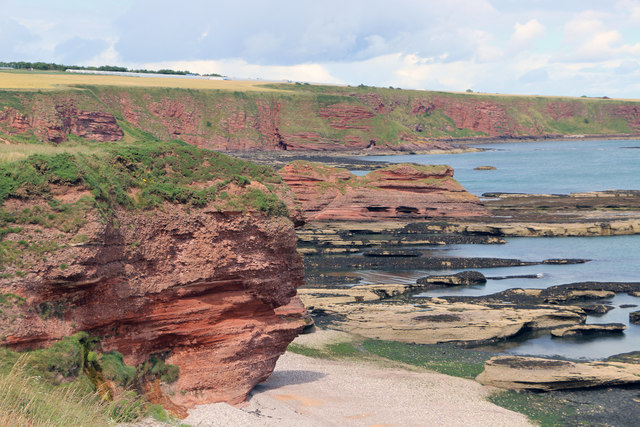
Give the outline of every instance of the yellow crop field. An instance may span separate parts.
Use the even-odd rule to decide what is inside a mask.
[[[0,89],[17,90],[28,90],[57,89],[63,87],[67,88],[79,85],[94,85],[140,87],[160,87],[194,89],[212,89],[232,91],[277,91],[279,90],[263,87],[265,82],[233,80],[215,80],[161,77],[137,77],[102,75],[79,74],[60,72],[52,72],[0,71]]]
[[[52,155],[64,152],[74,154],[80,153],[89,154],[100,153],[104,151],[100,145],[74,145],[57,146],[42,144],[12,144],[0,138],[0,163],[8,163],[23,159],[34,154]]]

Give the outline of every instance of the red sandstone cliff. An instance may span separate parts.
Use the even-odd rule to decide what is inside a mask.
[[[453,177],[453,169],[447,166],[422,166],[407,164],[396,165],[374,171],[363,177],[358,177],[343,169],[333,168],[316,163],[297,161],[284,167],[280,172],[283,179],[297,195],[309,220],[367,220],[390,219],[418,219],[448,217],[462,217],[490,215],[488,210],[481,204],[477,197],[467,192]]]
[[[32,131],[44,141],[59,143],[66,140],[67,136],[71,134],[85,139],[104,142],[120,140],[125,135],[112,114],[98,111],[85,111],[79,110],[71,103],[56,105],[54,111],[50,110],[41,115],[35,115],[30,118],[16,110],[5,106],[0,112],[0,123],[5,124],[8,134],[21,134]]]
[[[204,91],[156,88],[111,88],[96,86],[89,91],[5,92],[0,97],[0,139],[11,141],[15,135],[28,139],[33,136],[43,141],[60,143],[72,135],[94,141],[117,141],[124,137],[120,124],[133,131],[141,130],[162,141],[178,139],[199,147],[225,151],[274,150],[337,151],[423,151],[452,149],[446,141],[516,138],[559,138],[565,135],[607,135],[630,136],[640,132],[640,104],[631,101],[467,94],[454,94],[369,88],[299,86],[281,86],[279,91],[263,92]]]
[[[155,353],[165,356],[167,362],[180,367],[180,376],[166,397],[176,404],[185,406],[220,401],[235,403],[242,401],[254,385],[266,379],[288,344],[303,328],[305,311],[296,294],[296,288],[303,283],[303,266],[296,249],[296,239],[292,223],[284,217],[268,217],[260,214],[222,213],[212,207],[196,209],[166,203],[162,209],[151,212],[116,210],[111,221],[104,221],[95,210],[88,210],[85,224],[75,233],[65,233],[31,224],[24,225],[20,231],[3,237],[6,242],[26,238],[29,245],[55,240],[59,248],[45,257],[26,251],[21,262],[29,266],[27,274],[0,280],[0,294],[10,292],[26,298],[26,303],[13,307],[11,317],[4,316],[0,330],[5,345],[17,349],[41,347],[82,329],[101,338],[102,351],[116,350],[124,354],[126,363],[139,364]],[[17,211],[45,202],[11,200],[5,202],[3,209]],[[57,198],[70,203],[83,195],[83,191],[69,190]]]

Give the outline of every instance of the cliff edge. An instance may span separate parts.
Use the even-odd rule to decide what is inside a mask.
[[[275,194],[288,191],[273,170],[179,144],[161,146],[117,148],[102,156],[67,155],[33,156],[21,162],[0,165],[0,179],[4,189],[0,211],[0,293],[4,307],[0,313],[0,344],[18,350],[45,347],[81,330],[99,338],[101,352],[118,351],[128,365],[139,365],[155,358],[179,368],[178,381],[161,385],[162,398],[180,406],[219,401],[237,403],[243,400],[254,385],[266,379],[288,344],[303,329],[306,313],[295,291],[303,282],[303,265],[296,251],[296,237],[286,209]],[[188,164],[194,176],[187,177],[179,169]]]
[[[160,140],[180,140],[199,147],[224,151],[334,151],[369,152],[378,150],[411,152],[453,149],[452,142],[480,142],[493,140],[562,138],[567,137],[631,137],[640,134],[640,103],[631,101],[605,99],[465,94],[366,87],[347,87],[291,84],[269,85],[251,90],[220,90],[85,85],[42,91],[26,90],[3,90],[0,94],[0,142],[48,142],[59,144],[69,140],[81,140],[105,142],[127,140],[142,132]]]

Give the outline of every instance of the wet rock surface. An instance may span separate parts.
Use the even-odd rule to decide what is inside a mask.
[[[418,250],[389,249],[379,249],[375,250],[369,250],[363,252],[363,256],[372,257],[418,257],[422,256],[422,252]]]
[[[417,280],[417,284],[429,284],[447,286],[465,286],[485,284],[487,280],[485,276],[481,273],[476,271],[464,271],[451,275],[437,275],[424,277]]]
[[[565,337],[588,336],[607,334],[621,334],[626,328],[625,324],[618,323],[611,323],[609,324],[591,324],[579,325],[563,328],[555,329],[550,332],[553,337],[563,338]]]

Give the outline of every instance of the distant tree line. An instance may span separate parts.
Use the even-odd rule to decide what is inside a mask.
[[[0,62],[0,67],[10,67],[16,69],[28,69],[54,71],[65,71],[68,69],[73,69],[97,71],[125,72],[140,73],[146,73],[172,75],[186,75],[190,74],[199,75],[199,74],[186,71],[180,71],[168,69],[155,70],[139,69],[128,69],[124,67],[106,65],[97,67],[93,66],[61,65],[63,64],[39,62],[30,62],[18,61],[16,62]],[[213,73],[211,74],[205,74],[205,76],[220,77],[222,75]]]

